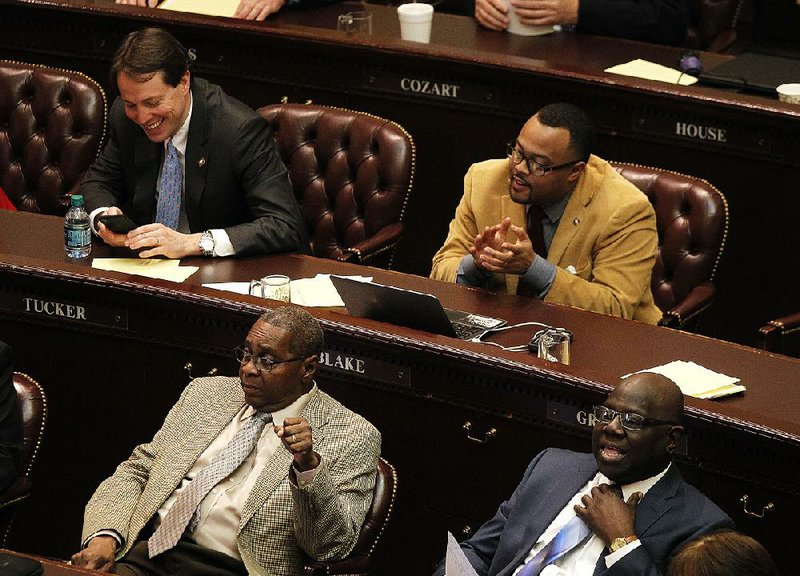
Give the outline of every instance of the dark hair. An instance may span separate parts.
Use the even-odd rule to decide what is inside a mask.
[[[122,72],[134,78],[142,78],[146,81],[158,72],[162,72],[166,83],[173,87],[177,86],[181,79],[188,70],[194,58],[177,39],[163,29],[157,28],[146,28],[141,30],[130,33],[125,37],[114,55],[111,66],[111,85],[115,87],[118,74]]]
[[[285,330],[292,336],[289,345],[291,354],[296,357],[306,358],[321,353],[324,343],[323,333],[316,319],[302,308],[287,306],[288,307],[276,308],[264,313],[260,316],[259,320],[278,328]]]
[[[750,537],[731,530],[725,530],[712,533],[691,541],[680,548],[670,562],[669,576],[779,576],[774,562],[764,547],[758,542]]]
[[[566,129],[570,135],[570,145],[579,160],[587,161],[595,146],[595,128],[593,123],[587,115],[579,108],[573,105],[565,103],[554,103],[541,108],[535,115],[541,124],[549,127]]]

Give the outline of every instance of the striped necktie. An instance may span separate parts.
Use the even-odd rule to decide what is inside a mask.
[[[559,531],[553,539],[528,562],[519,573],[518,576],[538,576],[543,569],[548,565],[553,563],[587,539],[591,532],[588,526],[579,517],[575,516]]]
[[[266,424],[272,421],[272,415],[268,413],[256,413],[234,436],[224,449],[211,460],[180,493],[158,528],[148,540],[148,550],[150,558],[174,547],[178,542],[201,502],[212,488],[239,467],[255,446]]]
[[[183,176],[177,149],[170,139],[167,143],[164,159],[157,203],[156,222],[174,230],[178,229],[181,201]]]

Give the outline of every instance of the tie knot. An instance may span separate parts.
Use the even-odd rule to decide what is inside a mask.
[[[267,424],[273,421],[273,417],[271,413],[265,412],[258,412],[252,417],[254,418],[266,424]]]

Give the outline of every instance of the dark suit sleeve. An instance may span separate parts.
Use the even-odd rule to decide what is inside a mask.
[[[536,466],[547,451],[545,450],[537,455],[529,465],[521,481],[510,498],[501,504],[493,518],[481,526],[477,532],[469,539],[460,545],[470,563],[479,576],[487,575],[505,527],[509,514],[518,504],[519,495],[523,492]],[[444,576],[445,570],[445,561],[441,561],[434,576]]]
[[[109,139],[104,150],[88,170],[80,187],[80,192],[84,197],[86,209],[90,212],[99,207],[123,206],[125,202],[124,193],[125,189],[122,164],[119,146],[119,136],[117,125],[119,115],[124,114],[121,110],[121,103],[118,99],[112,107],[109,117]]]
[[[577,30],[583,33],[603,35],[663,44],[678,45],[684,43],[689,23],[689,5],[687,0],[580,0]]]
[[[231,143],[231,161],[244,193],[244,199],[251,221],[225,228],[237,255],[286,252],[308,252],[304,223],[288,177],[288,173],[278,153],[267,121],[260,117],[254,116],[241,124],[237,137]]]
[[[4,343],[0,341],[0,493],[5,492],[13,483],[18,474],[19,459],[22,442],[22,428],[17,401],[17,395],[13,383],[13,372],[11,348]]]

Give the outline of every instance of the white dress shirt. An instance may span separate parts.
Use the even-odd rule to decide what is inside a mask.
[[[542,570],[539,576],[592,576],[598,561],[603,552],[606,543],[593,533],[590,538]],[[531,561],[536,554],[546,546],[575,515],[574,506],[580,504],[583,496],[589,494],[592,488],[601,484],[612,484],[612,482],[599,471],[567,504],[538,539],[520,566],[514,571],[514,575],[518,574],[524,565]],[[634,483],[621,486],[625,502],[633,494],[637,492],[644,494],[662,478],[669,468],[670,464],[661,473],[646,479]],[[637,540],[612,553],[608,554],[605,558],[606,567],[609,568],[620,559],[640,546],[641,542]]]

